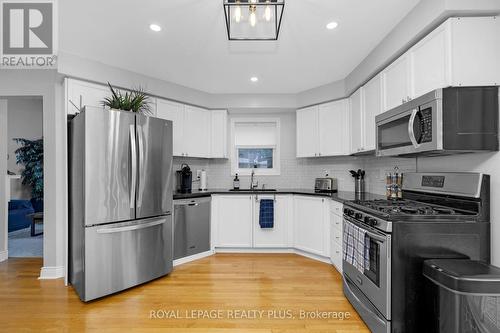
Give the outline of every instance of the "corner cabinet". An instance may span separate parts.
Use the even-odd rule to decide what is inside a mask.
[[[297,148],[296,157],[312,157],[339,156],[349,154],[349,116],[348,99],[344,99],[302,109],[296,110],[296,132]]]
[[[330,235],[329,231],[328,210],[329,212],[328,204],[330,200],[324,198],[320,198],[312,196],[294,196],[294,247],[300,250],[321,256],[329,257],[329,243]]]

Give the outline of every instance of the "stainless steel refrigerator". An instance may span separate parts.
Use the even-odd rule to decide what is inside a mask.
[[[168,274],[172,269],[173,245],[172,198],[172,121],[126,112],[88,107],[70,121],[69,131],[70,181],[69,188],[70,196],[69,215],[70,221],[69,240],[70,254],[69,259],[70,281],[82,301],[88,301],[123,290]]]

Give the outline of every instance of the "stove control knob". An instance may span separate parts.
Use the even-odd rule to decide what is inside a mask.
[[[347,215],[349,216],[353,216],[354,215],[354,211],[350,209],[347,210]]]
[[[372,218],[370,218],[369,221],[369,225],[374,226],[375,226],[379,223],[378,222],[376,219]]]
[[[364,219],[364,223],[369,225],[370,223],[371,218],[369,216],[365,216]]]
[[[362,214],[360,213],[355,213],[354,218],[360,220],[362,219]]]
[[[345,215],[346,214],[347,216],[348,212],[348,209],[346,208],[345,207],[343,211]]]

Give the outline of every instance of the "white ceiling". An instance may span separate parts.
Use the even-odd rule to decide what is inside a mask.
[[[279,42],[228,42],[223,11],[222,0],[105,0],[65,0],[59,2],[60,32],[60,50],[69,53],[164,80],[212,93],[295,93],[345,78],[418,2],[418,0],[287,0]],[[336,30],[326,30],[325,25],[331,21],[336,21],[340,24]],[[159,24],[163,29],[159,34],[148,29],[151,23]],[[260,78],[258,83],[249,82],[252,75]]]

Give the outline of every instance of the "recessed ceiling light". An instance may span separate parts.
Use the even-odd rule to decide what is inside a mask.
[[[150,27],[151,30],[157,32],[161,31],[162,29],[159,25],[155,24],[151,24]]]
[[[331,30],[335,29],[338,25],[338,23],[334,21],[331,22],[326,25],[326,28],[330,30]]]
[[[255,82],[253,83],[258,82],[258,77],[254,77],[256,76],[250,78],[251,82]]]

